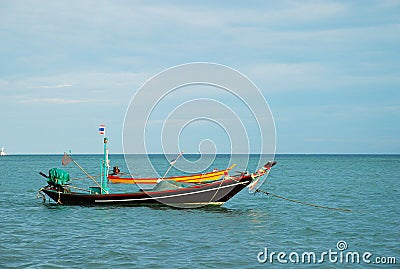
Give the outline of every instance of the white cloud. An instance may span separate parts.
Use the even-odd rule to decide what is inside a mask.
[[[269,93],[267,92],[297,91],[301,89],[309,91],[316,88],[321,89],[323,85],[327,83],[327,78],[330,79],[330,75],[329,68],[323,64],[319,63],[268,63],[264,64],[255,64],[248,68],[248,76],[256,81],[264,82],[259,87],[264,92]]]
[[[400,112],[400,105],[387,105],[383,107],[384,111],[391,112],[396,112],[396,113]]]
[[[35,86],[31,88],[47,89],[55,89],[62,88],[71,87],[74,85],[70,84],[64,83],[63,84],[51,85]]]
[[[25,104],[73,104],[86,103],[90,102],[88,100],[74,99],[70,99],[52,98],[32,98],[28,99],[24,99],[20,101],[20,103]]]
[[[102,103],[106,103],[112,105],[118,104],[125,107],[127,106],[130,99],[136,90],[150,76],[144,73],[133,73],[125,72],[115,73],[93,72],[87,73],[66,73],[43,77],[28,77],[15,80],[7,79],[0,80],[0,92],[4,101],[6,98],[8,103],[29,104],[41,103],[52,104],[66,104],[89,103],[93,104]],[[69,81],[69,83],[60,83],[60,81]]]

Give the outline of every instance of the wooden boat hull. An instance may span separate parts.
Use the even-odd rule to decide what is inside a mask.
[[[224,170],[212,172],[201,174],[183,176],[169,177],[164,180],[173,180],[177,182],[188,183],[201,183],[214,181],[219,179],[225,175],[229,170],[229,169]],[[140,185],[144,184],[155,185],[160,178],[141,178],[125,177],[121,177],[117,175],[108,175],[108,179],[111,183],[118,184],[136,184]]]
[[[141,191],[133,193],[99,194],[90,194],[74,192],[58,191],[55,187],[47,186],[41,189],[41,190],[57,203],[67,205],[82,205],[86,206],[103,205],[129,205],[148,204],[185,205],[189,206],[198,205],[221,205],[230,199],[253,181],[250,175],[239,175],[241,176],[232,177],[218,181],[191,186],[191,187],[160,191]]]

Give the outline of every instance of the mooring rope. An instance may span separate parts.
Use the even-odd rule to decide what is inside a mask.
[[[254,192],[258,193],[257,192],[263,193],[267,195],[281,199],[292,202],[301,204],[318,208],[333,210],[340,211],[349,212],[353,212],[353,210],[342,208],[338,208],[330,207],[319,205],[308,203],[301,201],[284,197],[279,195],[274,194],[261,190],[258,189]]]
[[[225,177],[222,178],[224,179],[222,179],[220,184],[217,190],[209,201],[208,203],[211,203],[212,201],[215,197],[219,191],[221,186],[222,186],[223,181],[224,183]]]
[[[87,177],[70,178],[72,180],[84,180],[90,178],[89,176],[85,176]],[[99,175],[95,175],[97,176],[92,176],[92,178],[95,178],[93,179],[98,178],[101,176]]]

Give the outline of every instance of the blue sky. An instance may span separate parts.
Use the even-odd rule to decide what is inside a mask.
[[[60,153],[70,149],[76,153],[101,153],[101,141],[97,132],[98,124],[106,123],[112,153],[122,153],[122,127],[126,110],[134,93],[147,79],[169,67],[190,62],[213,62],[229,66],[243,73],[257,85],[268,102],[274,116],[276,127],[277,153],[400,153],[400,1],[208,1],[64,1],[3,1],[0,5],[0,143],[9,153]],[[184,139],[181,146],[192,151],[191,139]]]

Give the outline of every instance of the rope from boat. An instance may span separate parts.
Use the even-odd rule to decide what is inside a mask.
[[[90,179],[90,177],[86,176],[87,177],[75,178],[69,178],[72,180],[79,180]],[[93,179],[98,178],[101,176],[99,175],[95,175],[97,176],[92,176],[92,178],[95,178]]]
[[[90,193],[91,191],[88,189],[80,188],[75,186],[69,185],[67,186],[70,188],[76,189],[80,190],[85,191]]]
[[[219,185],[217,190],[214,194],[212,198],[210,199],[209,203],[212,202],[216,195],[219,191],[221,187],[223,182],[224,182],[225,178],[225,175],[221,181],[220,185]]]
[[[257,192],[261,193],[274,197],[288,201],[301,204],[318,208],[326,209],[331,210],[341,211],[346,212],[353,212],[353,210],[348,209],[344,208],[340,208],[330,207],[319,205],[308,203],[301,201],[284,197],[279,195],[274,194],[258,189],[254,192],[258,193]]]
[[[37,196],[36,194],[36,199],[42,198],[44,204],[46,201],[46,197],[44,193],[42,192],[44,188],[40,188],[38,191]],[[41,195],[41,197],[38,196]]]
[[[61,191],[58,191],[58,195],[59,193],[58,197],[57,204],[61,204],[62,206],[61,198],[60,200],[61,195]]]

